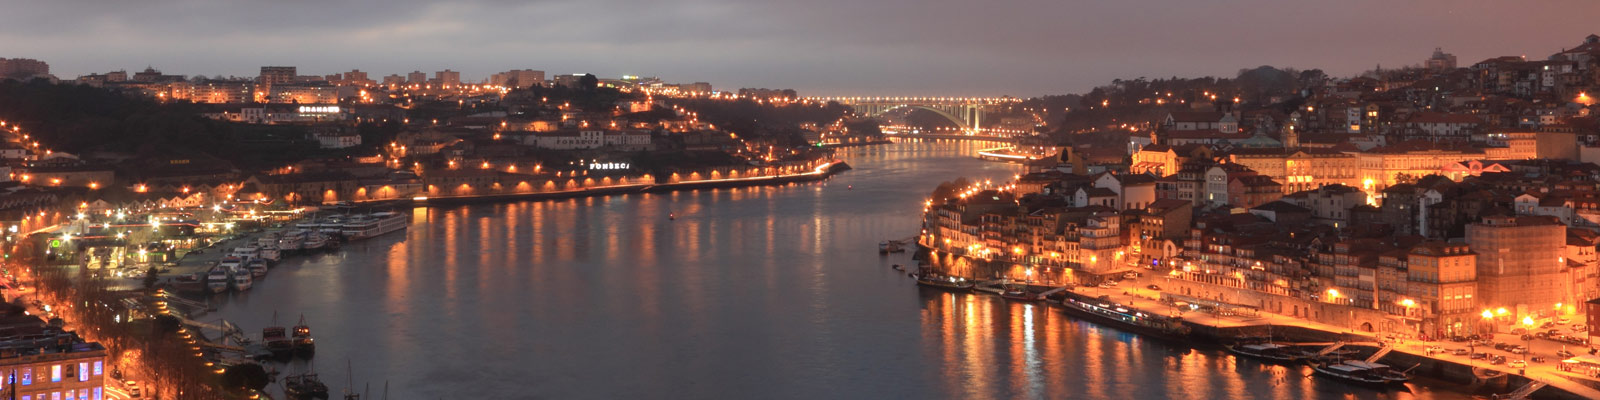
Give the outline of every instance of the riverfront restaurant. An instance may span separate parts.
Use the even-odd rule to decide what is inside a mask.
[[[1557,367],[1558,370],[1579,374],[1590,377],[1600,377],[1600,356],[1584,354],[1579,355],[1562,361]]]

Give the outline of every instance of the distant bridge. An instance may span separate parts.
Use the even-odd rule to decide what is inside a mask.
[[[879,117],[892,111],[916,109],[931,111],[951,121],[964,130],[973,131],[980,128],[984,114],[995,107],[1021,101],[1021,99],[1006,97],[989,98],[973,97],[815,97],[807,100],[822,102],[835,102],[852,107],[858,115],[869,117]]]

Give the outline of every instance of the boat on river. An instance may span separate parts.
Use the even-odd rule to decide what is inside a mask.
[[[311,336],[309,327],[306,323],[303,314],[298,324],[292,328],[292,341],[293,351],[296,356],[309,358],[313,356],[315,352],[315,344],[314,340]]]
[[[246,267],[250,272],[252,278],[262,278],[268,273],[268,267],[266,261],[262,259],[252,259],[246,263]]]
[[[1284,363],[1291,363],[1299,361],[1305,357],[1305,353],[1293,346],[1283,345],[1268,342],[1266,343],[1246,343],[1234,344],[1225,346],[1228,351],[1243,356],[1266,361]]]
[[[206,280],[207,288],[213,293],[221,293],[227,291],[230,285],[231,277],[226,268],[219,265],[212,268],[206,276]]]
[[[952,291],[969,292],[973,289],[975,282],[963,278],[930,274],[921,274],[916,277],[916,283],[921,286]]]
[[[406,229],[409,221],[406,215],[395,212],[378,212],[376,213],[353,216],[343,223],[341,233],[346,240],[359,240],[378,236]]]
[[[305,236],[302,246],[302,249],[309,251],[323,250],[329,248],[330,238],[321,232],[308,232]]]
[[[1190,334],[1190,328],[1183,324],[1181,317],[1171,317],[1146,313],[1112,301],[1104,296],[1096,298],[1074,292],[1066,289],[1060,303],[1069,314],[1107,324],[1117,328],[1160,338],[1175,340],[1182,340]]]
[[[1393,370],[1390,366],[1378,363],[1358,360],[1346,360],[1337,362],[1319,363],[1313,363],[1312,366],[1315,373],[1354,383],[1372,385],[1385,385],[1402,384],[1409,381],[1409,377],[1403,372]]]
[[[231,282],[234,289],[238,291],[248,291],[253,285],[253,280],[251,276],[251,273],[248,267],[238,266],[240,267],[235,267],[229,272],[232,276],[232,280]]]
[[[307,231],[299,230],[292,230],[283,235],[277,242],[278,249],[283,252],[292,252],[301,250],[303,242],[306,240]]]
[[[263,328],[263,341],[268,349],[275,358],[282,359],[290,358],[293,354],[293,345],[291,339],[287,336],[287,332],[285,328],[280,326],[274,326]]]
[[[263,246],[259,249],[259,257],[266,261],[275,263],[280,260],[282,255],[281,251],[276,244]]]
[[[313,399],[322,400],[328,399],[328,388],[315,374],[307,373],[309,374],[291,375],[285,377],[283,383],[285,395],[291,399],[300,400],[309,400]]]

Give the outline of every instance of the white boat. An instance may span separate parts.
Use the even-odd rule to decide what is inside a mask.
[[[231,271],[232,279],[232,285],[235,290],[242,291],[248,291],[253,285],[253,279],[251,278],[251,274],[248,268],[236,268]]]
[[[308,231],[321,233],[331,235],[337,235],[342,233],[345,222],[345,218],[338,216],[332,216],[323,219],[310,221],[303,223],[297,224],[296,228]]]
[[[248,257],[242,257],[230,255],[225,257],[219,261],[219,267],[228,270],[244,266],[248,260]]]
[[[263,277],[267,274],[268,270],[266,261],[261,259],[253,259],[246,265],[253,279]]]
[[[369,238],[405,229],[409,221],[406,215],[394,212],[380,212],[372,214],[358,215],[347,220],[343,226],[342,235],[349,240],[357,240]]]
[[[309,232],[302,230],[295,230],[289,232],[279,239],[277,246],[280,251],[296,251],[301,250],[306,236]]]
[[[305,237],[302,247],[305,250],[319,250],[325,248],[328,244],[328,237],[320,232],[310,232]]]
[[[281,258],[281,252],[276,244],[261,247],[259,254],[260,258],[269,262],[278,262]]]
[[[257,246],[264,248],[270,246],[276,246],[280,238],[279,233],[275,232],[270,232],[257,239]]]
[[[259,257],[260,248],[256,246],[252,245],[250,246],[237,247],[229,254],[232,256],[244,258],[255,258]]]
[[[208,290],[214,293],[220,293],[226,291],[229,287],[231,278],[227,271],[224,267],[218,266],[211,269],[206,276]]]

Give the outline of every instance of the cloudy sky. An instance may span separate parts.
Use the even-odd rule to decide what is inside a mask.
[[[659,76],[670,82],[711,81],[719,90],[743,87],[795,88],[805,95],[899,94],[904,95],[1037,95],[1081,92],[1115,78],[1232,75],[1240,68],[1268,65],[1324,69],[1335,75],[1349,75],[1377,65],[1396,66],[1419,63],[1437,46],[1457,55],[1463,65],[1498,55],[1545,56],[1599,31],[1600,1],[1590,0],[845,0],[364,0],[0,0],[0,57],[35,58],[50,62],[54,74],[68,79],[85,73],[153,66],[167,73],[254,76],[261,65],[296,65],[302,74],[329,74],[357,68],[378,76],[413,71],[459,70],[470,81],[500,70],[528,68],[557,73],[591,72],[606,78],[626,74]]]

